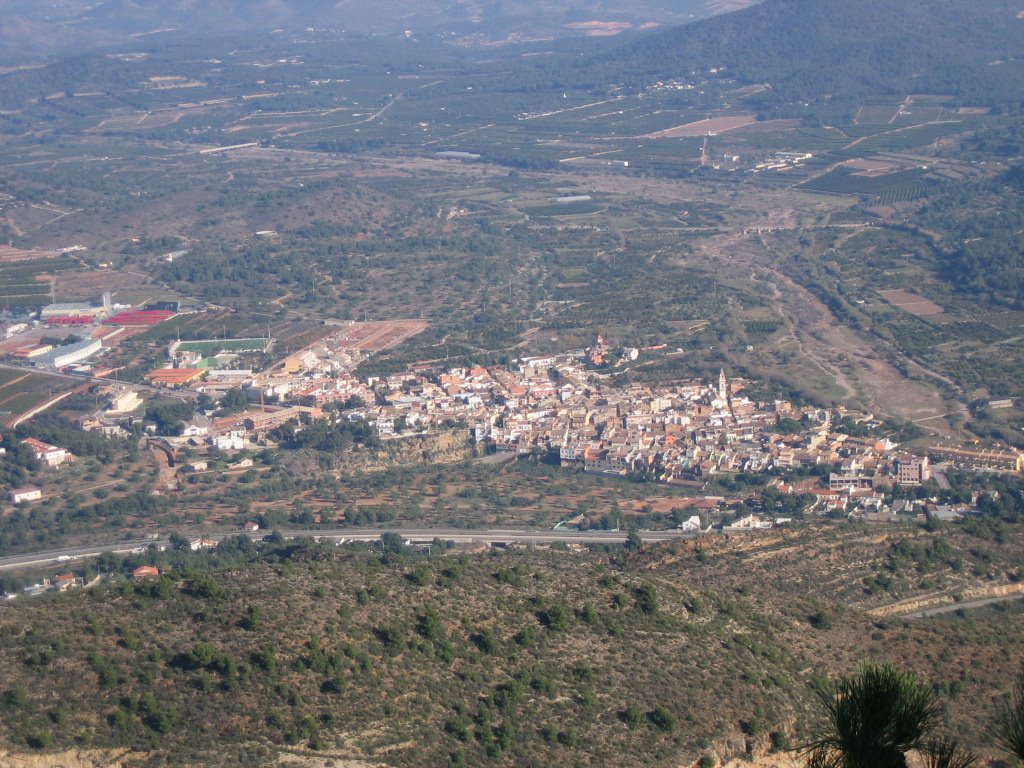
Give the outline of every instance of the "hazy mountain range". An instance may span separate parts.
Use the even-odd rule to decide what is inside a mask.
[[[7,0],[0,2],[0,57],[11,62],[19,56],[58,55],[101,45],[117,45],[137,37],[175,32],[190,34],[254,32],[277,29],[325,28],[372,34],[400,33],[405,31],[449,33],[456,37],[485,42],[534,37],[613,34],[624,30],[679,23],[750,5],[754,0],[534,0],[381,0],[372,3],[362,0],[158,0]]]

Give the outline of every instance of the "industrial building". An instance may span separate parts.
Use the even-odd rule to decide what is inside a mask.
[[[45,367],[58,369],[78,363],[102,350],[101,340],[89,339],[81,342],[60,346],[46,353],[32,359],[32,364],[37,367]]]
[[[109,314],[113,306],[111,302],[111,295],[109,291],[103,293],[98,304],[94,302],[59,303],[47,305],[40,310],[40,319],[45,320],[58,317],[103,317]]]

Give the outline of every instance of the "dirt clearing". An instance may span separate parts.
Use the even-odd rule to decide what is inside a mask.
[[[944,308],[912,292],[902,289],[893,290],[877,291],[878,295],[894,306],[915,316],[931,316],[944,313]]]

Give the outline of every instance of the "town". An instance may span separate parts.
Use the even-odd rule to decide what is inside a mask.
[[[1024,454],[953,445],[941,439],[911,450],[891,440],[873,414],[793,403],[779,398],[763,402],[744,394],[756,383],[728,376],[724,368],[715,382],[691,381],[665,386],[617,383],[615,375],[642,355],[638,348],[613,348],[599,335],[593,347],[547,356],[524,357],[511,366],[419,366],[402,373],[358,378],[353,370],[374,353],[397,345],[426,328],[421,321],[342,322],[324,327],[316,342],[259,370],[238,363],[272,348],[273,338],[174,341],[167,347],[167,364],[146,374],[146,387],[95,378],[93,390],[107,405],[77,420],[79,428],[113,437],[140,434],[166,456],[156,491],[164,494],[179,490],[183,473],[209,470],[204,450],[229,461],[228,468],[251,466],[251,459],[229,460],[237,452],[276,450],[314,424],[357,429],[378,443],[445,431],[462,435],[475,452],[546,458],[567,470],[687,487],[696,498],[715,482],[735,477],[767,476],[772,495],[790,497],[782,513],[768,509],[755,489],[740,519],[726,521],[729,531],[765,528],[790,521],[793,514],[883,522],[935,518],[949,521],[978,511],[973,504],[940,504],[934,493],[893,493],[893,488],[950,488],[944,473],[951,469],[1021,473]],[[725,496],[704,496],[694,509],[706,513],[679,521],[680,527],[699,531],[720,522],[728,504]],[[146,401],[190,402],[187,418],[161,424],[147,418]],[[66,449],[28,438],[24,442],[43,466],[54,470],[74,458]],[[174,314],[174,307],[117,312],[118,322],[157,323]],[[42,498],[41,488],[29,486],[10,490],[10,503],[26,506]],[[110,296],[104,296],[98,311],[110,311]],[[66,364],[65,370],[78,369],[78,361]],[[14,359],[27,357],[18,346]]]

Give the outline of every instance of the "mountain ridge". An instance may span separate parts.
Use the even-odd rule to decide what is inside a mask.
[[[852,0],[840,4],[831,0],[768,0],[757,5],[681,27],[655,31],[586,57],[575,66],[556,69],[551,62],[537,63],[538,80],[550,79],[561,86],[603,87],[620,81],[639,88],[655,80],[687,77],[695,73],[733,78],[742,83],[765,83],[770,90],[748,99],[749,104],[769,115],[805,114],[806,101],[851,100],[871,96],[918,93],[948,93],[955,101],[1019,112],[1024,71],[1024,20],[1020,16],[1022,5],[1014,0],[934,0]]]

